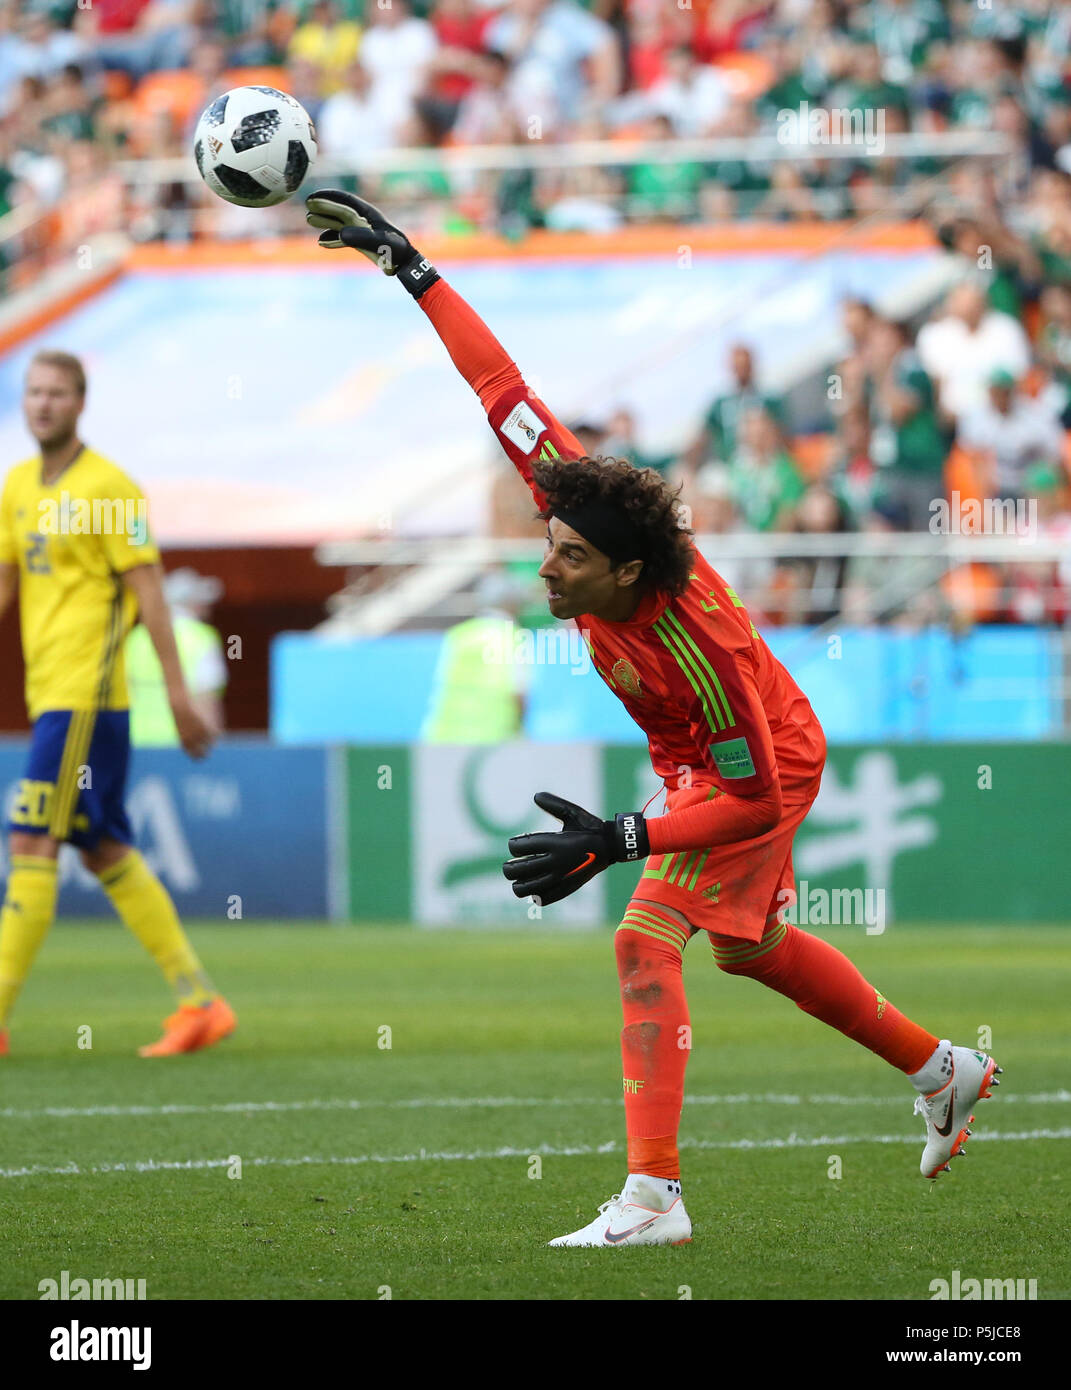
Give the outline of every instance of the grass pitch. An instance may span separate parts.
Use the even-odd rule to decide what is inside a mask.
[[[872,938],[855,929],[823,930],[896,1005],[943,1036],[971,1044],[986,1027],[1006,1077],[994,1100],[981,1104],[968,1156],[933,1187],[917,1173],[924,1133],[905,1080],[870,1054],[751,981],[721,975],[699,937],[685,955],[694,1036],[682,1130],[685,1195],[696,1237],[681,1249],[546,1250],[545,1241],[589,1221],[626,1176],[618,1044],[620,1013],[610,932],[549,935],[300,926],[205,927],[191,933],[206,965],[239,1013],[239,1032],[220,1047],[182,1059],[139,1060],[135,1047],[154,1038],[169,1002],[151,963],[118,925],[61,925],[47,941],[15,1015],[11,1057],[0,1062],[0,1222],[6,1235],[0,1297],[36,1298],[43,1278],[146,1278],[149,1298],[293,1299],[661,1299],[928,1299],[933,1278],[1035,1278],[1038,1299],[1071,1298],[1071,1256],[1064,1238],[1071,1131],[1069,994],[1071,954],[1066,928],[896,928]]]

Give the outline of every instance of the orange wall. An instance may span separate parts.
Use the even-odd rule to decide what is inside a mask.
[[[168,571],[185,565],[223,580],[224,592],[210,619],[226,639],[232,635],[241,636],[242,659],[228,662],[229,682],[225,703],[226,727],[236,730],[265,730],[269,723],[268,659],[271,639],[280,631],[311,629],[326,617],[325,599],[343,586],[343,571],[318,565],[310,548],[263,548],[239,549],[168,549],[163,560]],[[23,698],[23,674],[16,613],[13,608],[0,623],[0,732],[24,731],[27,727]]]

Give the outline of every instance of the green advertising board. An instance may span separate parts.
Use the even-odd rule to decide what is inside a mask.
[[[341,839],[348,891],[344,915],[348,920],[411,921],[410,749],[403,746],[358,746],[345,749],[344,830]]]
[[[793,856],[798,891],[809,901],[858,890],[882,891],[886,922],[1069,922],[1071,744],[966,744],[832,747],[819,797],[796,838]],[[350,748],[347,753],[345,845],[348,849],[349,916],[354,920],[523,925],[531,923],[530,906],[514,900],[499,870],[509,835],[552,825],[530,804],[533,792],[549,789],[605,815],[640,808],[660,790],[643,746],[544,745],[521,742],[477,748]],[[543,916],[547,926],[618,922],[636,881],[635,870],[619,865]],[[823,924],[808,909],[802,899],[797,918],[803,926]],[[660,795],[649,807],[652,816],[663,810]]]
[[[888,921],[1004,922],[1069,920],[1068,790],[1071,786],[1071,745],[1007,744],[841,746],[830,749],[819,798],[797,835],[793,855],[798,890],[884,889]],[[638,788],[651,782],[645,749],[617,746],[605,750],[605,803],[622,807],[633,804]],[[610,916],[624,909],[631,886],[615,881]]]

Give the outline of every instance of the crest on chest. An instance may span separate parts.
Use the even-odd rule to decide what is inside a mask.
[[[644,694],[638,673],[633,665],[622,657],[616,661],[611,670],[612,677],[617,685],[628,695],[634,698],[640,698]]]

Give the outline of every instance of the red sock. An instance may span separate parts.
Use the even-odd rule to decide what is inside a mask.
[[[682,976],[682,951],[690,934],[678,923],[649,902],[633,902],[615,936],[615,948],[622,993],[624,1025],[621,1033],[629,1171],[678,1180],[680,1175],[677,1138],[683,1101],[685,1071],[690,1049],[689,1017]]]
[[[760,943],[749,943],[726,937],[711,936],[716,963],[724,970],[753,978],[793,1000],[801,1009],[851,1037],[908,1075],[921,1069],[937,1047],[940,1040],[904,1016],[864,979],[859,971],[837,948],[789,924],[771,920]]]

